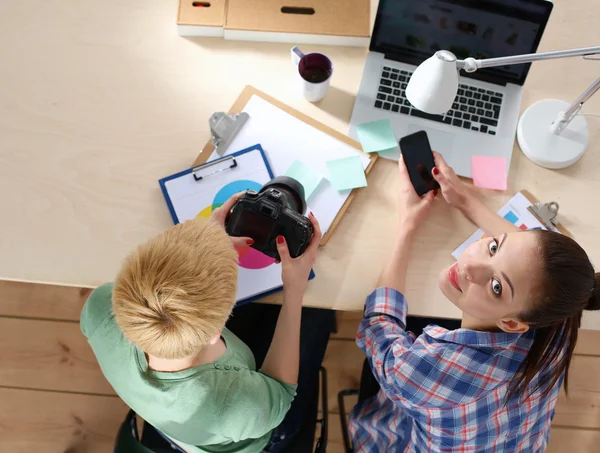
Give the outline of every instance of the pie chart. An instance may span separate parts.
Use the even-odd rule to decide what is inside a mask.
[[[211,205],[204,208],[197,215],[196,217],[209,218],[212,212],[224,204],[230,197],[239,192],[250,190],[259,191],[262,185],[254,181],[248,180],[238,180],[230,183],[223,187],[215,196]],[[274,264],[275,259],[264,254],[248,246],[249,247],[236,247],[239,257],[238,263],[240,267],[253,270],[262,269]]]

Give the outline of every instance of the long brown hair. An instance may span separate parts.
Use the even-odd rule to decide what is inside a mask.
[[[596,273],[586,253],[573,239],[558,233],[540,230],[522,234],[535,234],[540,253],[541,271],[536,285],[537,289],[531,308],[520,315],[520,320],[528,323],[534,331],[534,338],[532,346],[523,362],[515,374],[509,385],[506,402],[515,396],[520,399],[528,396],[528,385],[539,372],[545,374],[532,391],[542,390],[544,397],[551,391],[564,374],[564,388],[568,392],[568,373],[578,334],[583,310],[600,310],[600,273]],[[558,356],[558,364],[552,364]]]

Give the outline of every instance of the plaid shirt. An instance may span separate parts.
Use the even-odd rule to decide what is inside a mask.
[[[367,298],[364,317],[358,330],[356,342],[365,353],[381,389],[377,396],[361,402],[350,413],[350,426],[355,452],[479,452],[484,453],[543,452],[548,444],[551,423],[562,377],[546,398],[542,397],[543,390],[534,392],[524,402],[512,399],[505,407],[504,403],[509,381],[524,359],[532,344],[534,333],[512,334],[501,332],[485,332],[462,329],[451,331],[430,324],[418,338],[405,331],[407,304],[401,293],[389,288],[379,288]],[[535,377],[530,388],[548,379],[548,373],[542,372]]]

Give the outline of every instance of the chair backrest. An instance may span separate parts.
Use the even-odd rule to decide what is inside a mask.
[[[139,439],[140,439],[137,427],[137,420],[135,412],[130,410],[120,428],[114,446],[114,453],[155,453],[155,452],[142,444]]]
[[[321,424],[321,432],[316,444],[315,453],[324,453],[327,451],[328,437],[328,403],[327,380],[327,373],[325,367],[320,367],[321,389],[321,401],[323,418],[317,421],[318,403],[319,392],[317,391],[313,409],[314,415],[305,420],[305,424],[310,424],[310,438],[307,444],[309,449],[313,445],[317,423]],[[127,415],[120,428],[115,442],[114,453],[157,453],[143,444],[142,444],[137,427],[137,417],[134,411],[130,410]],[[145,423],[143,432],[144,443],[152,445],[160,451],[164,451],[157,446],[157,443],[166,442],[163,435],[149,425]],[[300,442],[295,442],[285,448],[283,452],[296,452]],[[152,430],[146,430],[148,426]]]

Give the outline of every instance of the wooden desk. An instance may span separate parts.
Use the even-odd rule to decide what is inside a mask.
[[[190,165],[209,136],[208,117],[212,112],[227,109],[247,83],[346,133],[366,54],[366,49],[329,47],[310,48],[328,53],[336,67],[329,95],[318,105],[307,104],[294,89],[294,68],[290,62],[288,44],[226,42],[220,39],[185,39],[178,36],[175,28],[176,3],[157,0],[85,2],[23,2],[4,2],[0,14],[0,53],[3,57],[0,86],[0,278],[89,286],[113,279],[124,256],[136,245],[172,225],[156,180]],[[330,242],[321,252],[316,266],[317,275],[306,296],[306,304],[360,311],[366,295],[373,289],[395,228],[396,164],[380,159],[369,178],[369,187],[360,191]],[[499,208],[516,190],[528,189],[541,199],[559,201],[562,221],[600,267],[600,210],[594,196],[600,192],[600,119],[589,118],[591,144],[583,160],[562,172],[543,169],[529,162],[515,145],[507,194],[490,193],[487,201],[492,208]],[[460,313],[442,297],[437,287],[437,270],[451,262],[450,251],[471,233],[474,227],[440,202],[417,239],[409,277],[408,299],[413,314],[455,317]],[[598,74],[598,63],[575,58],[534,64],[524,90],[523,110],[536,100],[546,98],[574,99]],[[578,0],[557,3],[539,50],[592,46],[600,41],[594,0]],[[600,113],[600,95],[588,102],[584,111]],[[586,318],[586,327],[600,329],[600,315]]]

